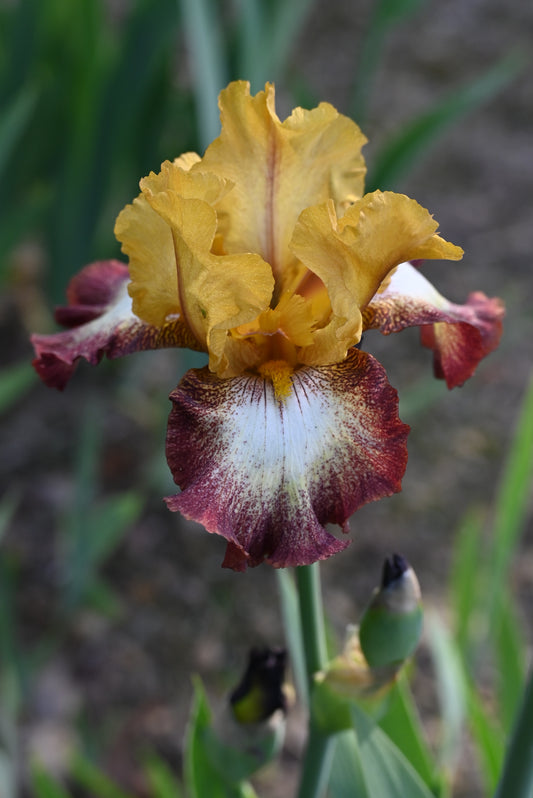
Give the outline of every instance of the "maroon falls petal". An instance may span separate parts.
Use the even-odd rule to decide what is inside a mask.
[[[132,313],[131,300],[127,288],[130,279],[127,265],[110,259],[88,265],[70,281],[67,291],[68,305],[55,310],[56,321],[69,329],[49,335],[33,335],[31,339],[36,355],[33,364],[40,377],[47,385],[61,390],[65,387],[75,370],[78,360],[83,357],[92,365],[99,363],[104,354],[113,359],[138,351],[175,346],[185,346],[198,350],[198,344],[181,318],[172,319],[161,327],[155,327],[142,321]]]
[[[208,532],[222,535],[229,542],[223,565],[240,571],[265,561],[276,567],[303,565],[326,558],[348,545],[323,528],[326,523],[337,523],[347,532],[347,518],[361,505],[399,491],[407,460],[406,439],[409,428],[399,420],[397,393],[389,384],[383,367],[369,355],[354,349],[343,363],[322,367],[302,367],[292,374],[292,393],[284,399],[277,399],[271,381],[249,374],[223,381],[205,369],[189,371],[173,393],[167,436],[167,461],[181,493],[166,499],[169,508],[204,525]]]
[[[434,374],[438,378],[445,380],[449,389],[460,386],[473,375],[481,360],[498,347],[503,329],[502,320],[504,313],[503,305],[500,299],[487,297],[481,291],[470,294],[464,306],[453,306],[449,315],[450,323],[438,322],[420,328],[422,345],[433,351]],[[454,310],[458,321],[452,321]]]
[[[433,351],[434,374],[437,378],[444,379],[449,389],[462,385],[474,372],[482,359],[498,347],[502,332],[502,321],[505,313],[503,302],[497,298],[490,298],[480,291],[469,294],[466,304],[456,304],[443,297],[427,279],[411,263],[403,263],[393,272],[385,289],[377,293],[363,312],[364,329],[378,329],[386,335],[410,327],[419,326],[422,344]]]

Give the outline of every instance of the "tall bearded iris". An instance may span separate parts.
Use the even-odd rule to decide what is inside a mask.
[[[462,258],[462,250],[437,235],[437,224],[426,210],[405,195],[377,191],[363,196],[364,163],[360,150],[366,140],[357,126],[325,102],[309,111],[298,108],[282,123],[275,112],[273,85],[252,97],[247,82],[235,82],[220,94],[222,132],[202,157],[188,152],[140,181],[141,194],[120,213],[114,230],[130,265],[105,260],[86,267],[68,286],[68,306],[56,310],[57,321],[71,329],[54,335],[33,337],[36,369],[47,384],[63,389],[80,357],[96,364],[105,352],[111,359],[137,350],[177,346],[207,352],[209,367],[189,371],[171,394],[172,408],[168,422],[167,460],[181,493],[166,499],[168,506],[228,540],[224,565],[239,570],[266,560],[276,567],[309,564],[341,550],[346,544],[324,528],[329,521],[347,530],[347,519],[362,504],[399,491],[407,460],[406,443],[408,427],[399,420],[397,396],[378,361],[356,348],[364,329],[375,328],[387,333],[420,324],[423,344],[434,350],[435,373],[452,387],[467,380],[481,358],[498,345],[503,311],[499,301],[474,292],[465,305],[453,305],[436,292],[410,261]]]

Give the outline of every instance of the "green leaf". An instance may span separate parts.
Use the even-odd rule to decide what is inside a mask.
[[[458,649],[437,613],[433,611],[427,618],[426,627],[428,631],[428,638],[434,664],[442,723],[439,757],[441,764],[451,776],[454,772],[462,752],[462,741],[461,736],[466,714],[467,696],[464,671]]]
[[[494,545],[491,557],[491,610],[497,609],[508,577],[508,570],[526,520],[533,479],[533,377],[526,392],[506,463],[501,484],[496,499],[494,530]]]
[[[154,755],[150,755],[146,760],[144,764],[144,769],[151,792],[151,798],[183,798],[184,794],[180,783],[168,765],[160,758]]]
[[[423,154],[444,132],[461,118],[492,98],[515,78],[525,68],[527,61],[523,54],[511,53],[496,64],[482,76],[458,88],[454,92],[439,100],[427,111],[405,125],[403,129],[380,151],[376,157],[373,169],[369,177],[367,190],[393,188],[415,164],[420,161]]]
[[[379,725],[415,769],[421,778],[433,793],[440,794],[443,784],[437,773],[436,765],[426,741],[420,718],[404,672],[403,672],[389,693],[386,712],[383,717],[379,719]]]
[[[207,147],[220,131],[218,104],[218,94],[228,81],[227,57],[224,48],[222,32],[223,28],[219,6],[210,0],[180,0],[186,36],[189,44],[190,66],[195,79],[195,92],[200,141],[203,148]]]
[[[428,798],[432,795],[411,764],[383,731],[359,707],[352,707],[352,717],[359,744],[362,766],[366,784],[369,790],[369,795],[387,798],[402,798],[406,796],[413,798]]]
[[[0,376],[0,413],[7,411],[22,398],[37,381],[37,376],[32,366],[28,363],[20,363],[13,366],[8,367],[3,370]]]
[[[350,709],[355,733],[345,732],[338,736],[335,748],[330,786],[331,798],[401,798],[434,798],[411,764],[378,725],[362,710],[355,705]]]
[[[5,653],[0,644],[0,652],[3,669],[0,673],[0,795],[4,798],[17,798],[17,751],[18,745],[16,720],[19,695],[17,676],[12,665],[5,657]],[[1,582],[2,576],[0,572],[0,600],[2,600]]]
[[[118,618],[122,613],[124,608],[122,603],[116,593],[101,580],[96,574],[92,573],[90,580],[83,595],[83,599],[85,604],[100,614],[109,618]]]
[[[451,603],[453,611],[453,618],[455,638],[465,662],[470,661],[472,642],[473,625],[470,620],[476,615],[476,627],[479,631],[480,621],[479,610],[484,614],[482,609],[479,605],[481,589],[486,585],[484,581],[483,558],[480,562],[481,540],[483,518],[480,512],[476,510],[470,510],[463,518],[455,539],[453,564],[451,574]]]
[[[519,707],[526,675],[526,653],[524,636],[514,608],[507,593],[501,599],[498,627],[494,632],[494,642],[497,665],[496,671],[497,677],[497,689],[500,715],[503,729],[509,733]]]
[[[20,137],[27,126],[35,109],[37,94],[33,88],[25,88],[17,95],[8,108],[3,110],[0,116],[0,176],[1,178],[5,166],[9,161],[17,144]]]
[[[61,783],[52,778],[39,763],[34,763],[31,769],[31,781],[34,798],[70,798],[70,794]]]
[[[211,712],[201,683],[197,678],[194,682],[194,698],[185,741],[185,767],[186,785],[192,798],[242,798],[244,785],[237,783],[228,783],[227,778],[232,778],[230,773],[225,774],[214,763],[214,759],[218,758],[216,750],[214,757],[213,752],[214,741],[211,725]],[[227,749],[230,756],[227,762],[229,771],[233,765],[231,752]],[[222,759],[220,765],[225,766]]]
[[[371,798],[365,784],[357,738],[353,730],[348,730],[336,735],[334,742],[335,746],[331,771],[328,794],[332,798]]]
[[[293,0],[289,2],[282,0],[276,4],[274,12],[270,12],[270,4],[266,4],[268,10],[265,16],[267,25],[269,20],[269,11],[271,24],[268,40],[264,42],[267,59],[265,65],[265,80],[275,79],[283,74],[290,56],[293,50],[295,39],[302,29],[303,23],[313,4],[313,0]]]
[[[138,518],[142,507],[142,498],[131,491],[111,497],[99,504],[91,516],[91,526],[92,530],[91,543],[87,553],[93,566],[98,566],[110,555],[127,532],[132,523]]]
[[[467,688],[467,707],[469,728],[476,746],[480,762],[480,772],[484,782],[486,794],[492,794],[497,785],[504,757],[505,739],[502,728],[490,716],[474,686],[470,684]]]
[[[18,496],[15,494],[10,494],[8,493],[1,498],[0,505],[0,544],[15,512],[18,502]]]
[[[363,125],[372,93],[375,75],[383,59],[383,51],[387,36],[391,28],[413,15],[426,0],[377,0],[372,6],[372,14],[369,26],[359,49],[360,53],[356,71],[357,79],[353,89],[350,107],[350,115],[357,121],[359,125]]]
[[[102,599],[112,614],[118,607],[109,594],[103,595],[98,578],[98,569],[117,546],[139,514],[142,506],[142,499],[131,491],[96,503],[98,466],[100,458],[100,442],[101,432],[98,420],[98,408],[93,401],[84,416],[76,459],[76,483],[74,499],[68,515],[63,521],[64,569],[66,577],[64,601],[67,606],[72,608],[90,596],[97,601]]]
[[[75,755],[71,768],[71,778],[90,793],[101,798],[135,798],[131,794],[124,791],[112,781],[91,761],[80,754]]]
[[[498,787],[495,798],[530,798],[533,793],[533,725],[532,721],[533,713],[533,672],[532,670],[517,716],[513,733],[508,748],[502,775]]]
[[[276,569],[276,575],[280,597],[281,609],[286,639],[290,657],[289,657],[299,699],[306,707],[309,702],[309,694],[306,671],[304,647],[299,608],[299,601],[293,577],[289,569]]]

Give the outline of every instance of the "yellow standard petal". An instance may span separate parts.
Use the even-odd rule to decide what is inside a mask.
[[[459,260],[463,253],[461,249],[446,241],[436,234],[437,224],[429,212],[405,195],[376,191],[356,201],[339,220],[332,201],[303,210],[296,227],[290,247],[306,267],[320,278],[327,292],[331,306],[331,318],[325,326],[315,331],[313,345],[300,352],[302,362],[313,364],[335,362],[345,357],[347,349],[359,341],[362,330],[361,310],[371,299],[388,273],[402,261],[423,258],[443,258]]]
[[[179,295],[176,259],[171,229],[166,221],[152,209],[145,195],[141,194],[131,205],[127,205],[118,216],[115,226],[115,235],[122,244],[122,251],[129,256],[129,267],[131,279],[129,291],[133,301],[133,312],[144,321],[157,326],[162,326],[167,318],[181,315],[181,303]],[[200,159],[193,153],[187,153],[173,163],[165,161],[159,174],[152,173],[141,180],[141,187],[146,194],[161,191],[169,191],[185,198],[196,198],[215,203],[232,185],[211,174],[191,174],[189,168]]]
[[[268,83],[264,91],[252,97],[248,83],[242,81],[230,84],[220,95],[222,133],[209,147],[200,164],[193,166],[193,170],[210,171],[234,183],[233,190],[216,206],[227,252],[251,251],[259,253],[272,267],[279,294],[297,266],[288,246],[298,215],[306,207],[332,198],[341,214],[347,204],[362,194],[365,169],[361,148],[366,140],[356,124],[336,111],[331,105],[324,103],[309,111],[298,108],[282,123],[275,112],[274,87]]]
[[[225,347],[230,343],[229,330],[254,319],[269,306],[274,283],[270,267],[258,254],[244,253],[232,255],[218,255],[211,252],[216,230],[217,219],[215,211],[207,202],[197,199],[186,199],[172,191],[153,192],[147,184],[143,184],[146,200],[172,231],[177,277],[177,289],[182,313],[189,327],[208,352],[210,369],[222,377],[233,376],[241,370],[235,366]]]

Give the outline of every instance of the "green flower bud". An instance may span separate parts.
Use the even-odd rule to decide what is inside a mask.
[[[362,618],[359,630],[359,638],[362,651],[371,669],[394,665],[401,665],[415,650],[421,636],[423,616],[419,583],[413,570],[401,555],[395,554],[390,559],[386,559],[383,570],[382,583],[376,590],[371,601]]]

